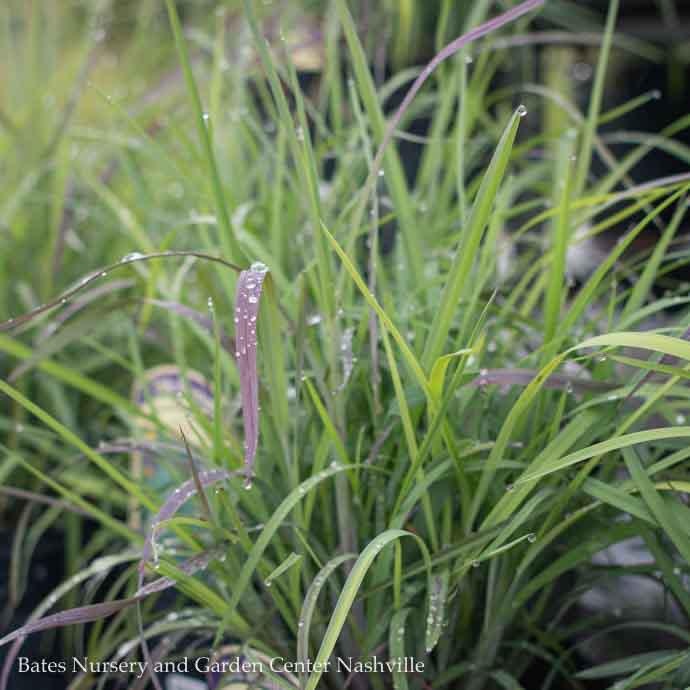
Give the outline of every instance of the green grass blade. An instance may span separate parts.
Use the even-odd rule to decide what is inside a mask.
[[[455,255],[449,274],[448,281],[443,291],[440,304],[434,316],[422,359],[423,366],[428,369],[439,356],[446,343],[456,310],[463,293],[469,286],[470,271],[477,256],[484,230],[487,225],[493,205],[508,164],[521,117],[526,113],[524,107],[520,106],[511,117],[500,139],[476,197],[467,225]]]
[[[214,150],[208,114],[204,110],[194,76],[181,24],[174,0],[166,0],[166,5],[180,64],[184,77],[187,89],[192,102],[194,118],[199,138],[202,144],[212,188],[216,212],[218,217],[220,241],[226,257],[235,262],[241,262],[245,257],[244,253],[234,234],[226,202],[227,191],[223,186]]]
[[[625,319],[643,306],[645,300],[648,296],[659,271],[660,266],[667,251],[668,247],[687,211],[686,199],[682,198],[678,201],[675,213],[655,246],[651,256],[645,263],[644,270],[635,283],[623,310],[620,316],[621,320]]]
[[[316,690],[323,672],[325,664],[331,655],[366,575],[375,559],[386,545],[406,537],[413,537],[420,547],[426,564],[429,578],[431,577],[431,566],[430,559],[426,546],[422,540],[412,533],[401,530],[387,530],[370,542],[358,558],[351,571],[340,594],[318,652],[314,660],[315,671],[311,673],[305,686],[306,690]]]
[[[427,394],[429,393],[428,381],[419,362],[403,337],[386,312],[369,290],[365,282],[350,259],[326,227],[322,224],[322,229],[355,284],[369,305],[376,313],[400,349],[405,361],[415,377],[418,383]]]
[[[411,610],[408,607],[395,612],[391,620],[389,632],[389,655],[392,662],[405,659],[405,640],[406,620]],[[407,674],[394,668],[392,672],[393,680],[393,685],[396,690],[408,690]]]
[[[582,134],[574,185],[575,195],[578,196],[584,190],[589,172],[592,155],[593,143],[602,102],[607,68],[619,5],[619,0],[612,0],[609,4],[608,13],[600,50],[594,83],[590,97],[590,103],[587,117]]]
[[[137,483],[129,479],[117,469],[104,457],[96,452],[76,435],[57,420],[14,388],[0,379],[0,391],[21,405],[55,432],[67,443],[80,451],[110,478],[113,482],[121,487],[129,494],[137,499],[140,504],[155,512],[157,505],[141,489]]]
[[[305,595],[300,615],[300,623],[297,636],[297,660],[305,662],[309,657],[309,642],[312,619],[315,612],[318,598],[330,575],[341,565],[357,558],[357,554],[343,554],[332,559],[323,566],[310,585]],[[300,687],[304,687],[306,683],[306,675],[300,674]]]
[[[239,603],[255,572],[264,553],[278,529],[282,526],[285,519],[305,495],[326,479],[351,468],[353,466],[338,466],[329,468],[305,480],[285,498],[272,514],[253,546],[236,580],[233,585],[231,597],[226,606],[222,621],[216,636],[215,646],[217,645],[228,623],[235,612]]]

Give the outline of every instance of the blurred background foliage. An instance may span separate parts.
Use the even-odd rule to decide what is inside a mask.
[[[132,252],[205,247],[219,253],[211,238],[213,199],[163,1],[159,0],[6,0],[0,9],[0,320],[31,310],[95,269]],[[150,263],[114,278],[97,298],[97,308],[80,312],[49,338],[27,331],[0,337],[2,376],[93,446],[131,431],[132,420],[124,404],[146,368],[171,360],[199,369],[212,379],[213,341],[173,319],[153,318],[146,298],[173,299],[204,311],[209,295],[225,319],[232,311],[227,287],[207,265],[175,267]],[[305,268],[293,249],[307,247],[304,210],[293,181],[275,165],[275,153],[290,172],[285,140],[269,116],[270,102],[240,2],[188,1],[177,2],[196,77],[209,115],[234,228],[245,246],[260,258],[264,234],[277,239],[271,265],[285,300],[295,312],[304,308],[296,278]],[[568,124],[562,112],[525,85],[544,84],[586,112],[608,1],[549,0],[530,30],[520,23],[502,38],[511,46],[527,45],[520,51],[496,51],[495,60],[481,61],[490,83],[471,84],[472,191],[513,107],[524,100],[531,115],[521,127],[521,139],[551,146]],[[657,133],[688,110],[688,12],[679,1],[623,1],[606,81],[604,110],[659,88],[663,96],[601,128],[599,132]],[[352,0],[349,5],[379,87],[394,74],[420,65],[465,28],[470,13],[491,14],[516,3],[461,0]],[[264,32],[274,46],[283,40],[298,71],[316,129],[325,107],[321,82],[334,74],[346,78],[346,58],[326,75],[326,45],[332,20],[328,2],[256,0]],[[0,466],[0,480],[40,491],[42,484],[19,468],[14,449],[89,497],[123,515],[127,506],[96,473],[86,473],[71,449],[62,446],[20,406],[3,399],[0,423],[9,451]],[[410,181],[416,182],[421,160],[420,185],[410,184],[411,204],[431,236],[429,293],[435,295],[438,268],[446,265],[458,231],[456,206],[442,173],[450,154],[433,145],[425,168],[419,141],[397,141]],[[355,194],[368,164],[354,113],[348,111],[349,125],[336,137],[322,126],[316,144],[325,208],[335,223],[345,217],[342,202]],[[480,391],[461,430],[479,439],[495,438],[514,398]],[[632,181],[645,181],[688,169],[688,150],[664,143],[631,170]],[[539,292],[502,342],[495,343],[489,361],[514,365],[518,343],[521,359],[539,351],[527,326]],[[49,512],[32,533],[31,547],[54,525],[65,534],[64,572],[72,572],[83,559],[81,524]],[[521,176],[518,186],[550,201],[551,167],[534,167],[522,148],[514,163]],[[409,308],[402,278],[390,298],[410,341],[422,341],[428,312]],[[368,393],[356,390],[346,431],[348,447],[362,449],[369,440]],[[422,93],[411,113],[410,133],[424,138],[443,94]],[[80,376],[103,384],[121,398],[111,405],[86,392]],[[314,370],[320,373],[331,345],[307,335]],[[237,462],[239,443],[236,401],[232,400],[226,433]],[[317,440],[313,410],[304,425],[317,457],[325,458],[328,444]],[[63,367],[63,378],[30,374],[49,359]],[[571,335],[574,340],[603,329],[596,316]],[[17,525],[16,501],[3,501],[5,525]],[[388,385],[388,413],[398,423],[400,411]],[[615,376],[607,363],[594,364],[595,376]],[[370,512],[378,511],[376,487],[366,496]],[[603,530],[608,514],[587,531],[587,539]],[[389,110],[400,101],[401,82],[386,104]],[[344,162],[331,195],[336,156]],[[531,260],[511,256],[518,274]],[[92,551],[104,550],[112,536],[105,533]],[[579,41],[564,41],[560,31],[579,32]],[[355,374],[369,386],[367,363]],[[29,548],[16,561],[24,568],[32,556]],[[232,399],[232,367],[223,391]],[[453,78],[448,64],[439,71],[448,82]],[[360,350],[366,335],[358,321]],[[21,349],[30,337],[34,353]],[[679,131],[677,142],[688,142],[687,133]],[[609,279],[615,296],[618,275]],[[22,372],[16,360],[29,361]],[[435,193],[446,201],[435,206]],[[544,40],[531,43],[536,31]]]
[[[81,277],[87,267],[97,267],[131,251],[133,241],[140,249],[192,247],[212,202],[194,141],[193,124],[164,5],[160,0],[6,0],[0,9],[0,315],[8,317],[31,309]],[[656,132],[687,111],[688,95],[688,10],[671,0],[627,1],[622,6],[605,92],[607,105],[625,102],[647,89],[662,89],[664,98],[630,113],[610,127]],[[178,4],[198,81],[209,95],[207,104],[214,119],[221,162],[256,155],[238,142],[238,127],[251,131],[254,105],[246,102],[248,92],[261,102],[266,93],[239,1],[182,0]],[[442,45],[462,31],[470,11],[507,8],[513,3],[395,0],[353,0],[349,4],[379,83],[398,71],[427,59]],[[556,37],[536,51],[521,51],[519,58],[501,62],[492,86],[496,89],[540,78],[585,110],[607,1],[549,0],[533,28]],[[263,0],[256,3],[268,40],[285,39],[306,91],[318,102],[329,23],[328,2]],[[65,421],[90,425],[94,419],[74,405],[76,395],[49,381],[20,380],[21,386],[37,385],[37,401],[54,403]],[[639,181],[686,169],[681,155],[661,149],[632,169]],[[224,167],[223,174],[236,199],[249,198],[263,167]],[[107,353],[91,351],[87,358],[79,351],[80,371],[109,379],[113,362]],[[593,40],[570,47],[558,46],[559,29],[591,33]],[[399,141],[409,177],[416,175],[420,146]],[[542,113],[543,125],[557,129],[563,122],[547,122],[556,111],[525,95],[530,110]],[[190,301],[203,301],[209,289],[208,271],[201,267],[202,284],[188,287]],[[270,215],[270,208],[258,201],[248,216],[248,227],[258,227]],[[218,69],[224,70],[226,100],[221,100]],[[425,134],[429,118],[419,117],[417,134]],[[19,419],[24,414],[13,406],[9,418]],[[220,50],[224,59],[213,60]]]

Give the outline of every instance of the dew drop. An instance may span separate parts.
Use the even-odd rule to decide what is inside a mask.
[[[257,261],[251,264],[250,269],[252,272],[261,273],[265,273],[269,270],[266,264]]]
[[[527,536],[527,538],[528,542],[533,543],[536,541],[537,537],[538,536],[534,533],[529,533]]]
[[[573,65],[572,69],[572,73],[575,80],[582,82],[588,81],[592,77],[593,71],[592,65],[586,62],[578,62]]]
[[[123,256],[119,263],[126,263],[140,259],[144,257],[144,255],[138,252],[132,252]]]
[[[516,113],[517,113],[519,117],[523,117],[527,115],[527,109],[525,105],[522,104],[517,107]]]
[[[676,423],[680,425],[684,424],[686,421],[686,416],[682,414],[678,414],[675,419]]]

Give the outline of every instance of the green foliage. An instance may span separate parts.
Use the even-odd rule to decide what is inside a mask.
[[[598,132],[647,98],[605,112],[607,62],[632,45],[615,35],[617,1],[611,3],[587,114],[548,88],[536,89],[539,54],[533,46],[496,47],[493,34],[439,65],[405,113],[373,189],[366,182],[396,93],[419,74],[406,68],[384,81],[372,69],[377,47],[357,23],[359,2],[307,3],[315,18],[325,14],[314,74],[306,77],[298,2],[279,17],[274,3],[228,2],[210,13],[192,3],[153,0],[127,4],[118,26],[114,2],[8,3],[0,7],[0,85],[0,317],[10,319],[55,299],[55,307],[0,334],[3,527],[18,534],[11,570],[14,594],[33,545],[48,524],[64,531],[71,586],[60,587],[59,598],[106,569],[114,575],[95,593],[84,586],[68,602],[125,598],[137,590],[130,548],[141,549],[146,521],[190,474],[179,423],[200,466],[238,470],[243,456],[238,374],[233,353],[235,270],[258,260],[269,266],[259,317],[260,434],[254,485],[233,478],[168,522],[151,569],[178,581],[178,602],[142,603],[143,634],[151,643],[164,635],[200,654],[231,642],[290,659],[411,655],[425,663],[424,680],[435,687],[512,688],[538,659],[552,668],[543,688],[611,677],[628,689],[653,682],[672,683],[688,669],[687,632],[669,624],[680,648],[582,668],[573,643],[596,629],[565,624],[583,590],[626,571],[593,567],[593,554],[632,537],[643,538],[670,594],[687,616],[690,545],[687,462],[690,363],[688,285],[677,277],[690,260],[689,248],[678,240],[687,212],[688,177],[633,186],[627,172],[655,146],[685,161],[688,151],[671,137],[688,125],[684,120],[614,156]],[[568,255],[581,242],[622,223],[632,227],[577,288],[569,282]],[[126,645],[137,655],[137,621],[122,611],[86,638],[89,656],[105,661]],[[489,17],[490,3],[479,3],[470,17],[443,0],[428,12],[436,46]],[[155,366],[172,365],[181,384],[174,418],[140,389]],[[421,2],[373,11],[371,21],[417,31]],[[194,577],[179,570],[180,560],[222,545],[226,553]],[[423,678],[396,673],[369,678],[372,687],[421,688]],[[27,497],[43,517],[34,530],[12,516]],[[417,175],[406,171],[403,141],[412,138],[421,158]],[[633,240],[658,223],[661,240],[651,249],[636,251]],[[302,687],[341,687],[342,678],[302,674]],[[594,21],[571,3],[561,3],[568,27]],[[390,43],[396,65],[407,63],[404,34]],[[81,549],[74,544],[87,517],[98,528]],[[191,381],[207,381],[212,404],[206,410]],[[405,133],[414,119],[428,122],[428,137]],[[602,158],[609,169],[599,180],[592,178],[592,159]],[[527,19],[499,35],[531,31]],[[50,599],[35,615],[67,602]],[[635,51],[656,56],[652,48],[636,41]]]

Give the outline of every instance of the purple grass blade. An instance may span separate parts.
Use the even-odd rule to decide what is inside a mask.
[[[100,442],[96,448],[99,454],[104,455],[112,455],[137,452],[145,454],[147,458],[151,457],[155,458],[163,452],[165,452],[168,459],[180,462],[186,460],[186,453],[177,445],[160,441],[143,441],[132,439],[120,439],[110,443]],[[204,468],[204,459],[198,457],[193,460],[200,470]],[[86,511],[65,505],[65,508],[88,515]],[[86,458],[81,453],[78,458]],[[3,493],[3,487],[0,487],[0,493]],[[40,502],[48,502],[44,500]],[[170,453],[173,454],[171,458]]]
[[[47,496],[12,486],[0,486],[0,494],[28,500],[32,502],[49,505],[58,508],[66,510],[85,517],[90,517],[90,514],[79,507],[63,499],[58,499]]]
[[[18,637],[7,652],[0,676],[0,690],[7,690],[9,680],[9,676],[14,665],[14,661],[17,657],[22,646],[24,639],[23,637]]]
[[[148,254],[129,254],[119,261],[87,274],[56,298],[39,306],[24,314],[0,322],[0,332],[13,330],[31,321],[44,313],[65,305],[75,295],[82,292],[92,283],[108,276],[110,272],[128,267],[131,263],[180,257],[193,257],[220,264],[235,271],[241,270],[238,266],[220,257],[193,250],[172,250],[163,252],[156,252]]]
[[[371,448],[368,456],[365,462],[365,465],[371,465],[378,456],[381,449],[394,428],[395,424],[389,424],[384,430],[377,439],[376,439]]]
[[[87,570],[76,576],[76,580],[67,580],[57,587],[49,596],[42,600],[28,618],[29,623],[37,620],[56,603],[58,599],[86,577],[95,576],[104,576],[105,572],[109,570],[116,565],[132,560],[132,554],[126,552],[118,556],[102,557],[95,560]],[[5,656],[0,673],[0,690],[7,690],[11,671],[24,641],[24,635],[16,638]]]
[[[388,125],[372,165],[371,172],[365,186],[367,190],[377,177],[383,158],[384,153],[405,113],[416,95],[432,73],[441,63],[451,57],[466,45],[501,28],[542,5],[546,0],[527,0],[519,5],[469,31],[448,44],[436,54],[413,83]]]
[[[213,336],[214,330],[214,324],[212,319],[205,315],[185,305],[172,301],[167,301],[155,299],[146,299],[144,301],[177,314],[195,323]],[[223,347],[229,351],[234,352],[235,348],[234,338],[229,337],[220,327],[220,340]]]
[[[137,601],[136,596],[125,599],[119,599],[92,605],[74,608],[56,613],[30,622],[0,639],[0,646],[27,636],[33,633],[45,630],[96,621],[110,616],[131,605]]]
[[[109,443],[103,442],[98,443],[98,452],[103,455],[114,454],[137,452],[147,453],[154,456],[164,451],[179,455],[179,461],[186,460],[186,452],[178,445],[161,441],[144,441],[136,439],[120,438]],[[203,467],[203,459],[195,458],[194,461],[199,467]]]
[[[113,281],[86,291],[77,299],[56,316],[55,320],[46,325],[40,332],[36,339],[36,343],[41,342],[54,334],[63,323],[76,313],[93,302],[111,293],[129,288],[135,285],[135,281],[127,279]]]
[[[189,499],[197,493],[197,486],[194,479],[190,479],[179,486],[170,494],[152,521],[151,526],[145,540],[139,569],[142,576],[146,564],[151,558],[153,550],[153,540],[155,531],[159,523],[172,518]],[[213,470],[198,472],[198,481],[201,487],[205,488],[213,484],[231,477],[232,473],[225,470]]]
[[[480,387],[490,385],[511,386],[509,385],[527,386],[538,374],[537,370],[510,368],[481,370],[479,376],[471,381],[470,385]],[[559,374],[553,374],[546,379],[544,384],[545,388],[564,390],[571,388],[576,391],[587,392],[605,392],[618,386],[603,382],[582,380],[571,376]]]
[[[236,288],[235,308],[236,340],[236,356],[240,378],[240,387],[244,425],[245,473],[247,486],[250,486],[253,476],[253,466],[258,444],[259,424],[258,403],[257,342],[257,322],[263,283],[268,270],[265,265],[257,262],[240,274]]]
[[[6,379],[10,382],[14,382],[33,368],[44,358],[48,357],[51,353],[50,344],[45,344],[59,329],[67,320],[93,302],[109,294],[132,287],[135,283],[130,280],[112,281],[88,291],[82,297],[69,304],[43,327],[34,340],[35,352],[25,361],[20,364],[11,371]]]
[[[94,604],[70,609],[33,620],[0,639],[0,647],[6,644],[20,640],[32,633],[55,628],[84,623],[93,622],[112,615],[154,593],[160,592],[171,587],[176,584],[176,579],[168,577],[163,577],[155,580],[144,587],[140,587],[132,597]],[[214,560],[223,554],[223,549],[218,548],[200,553],[184,562],[179,566],[180,570],[188,575],[192,575],[206,568]]]

